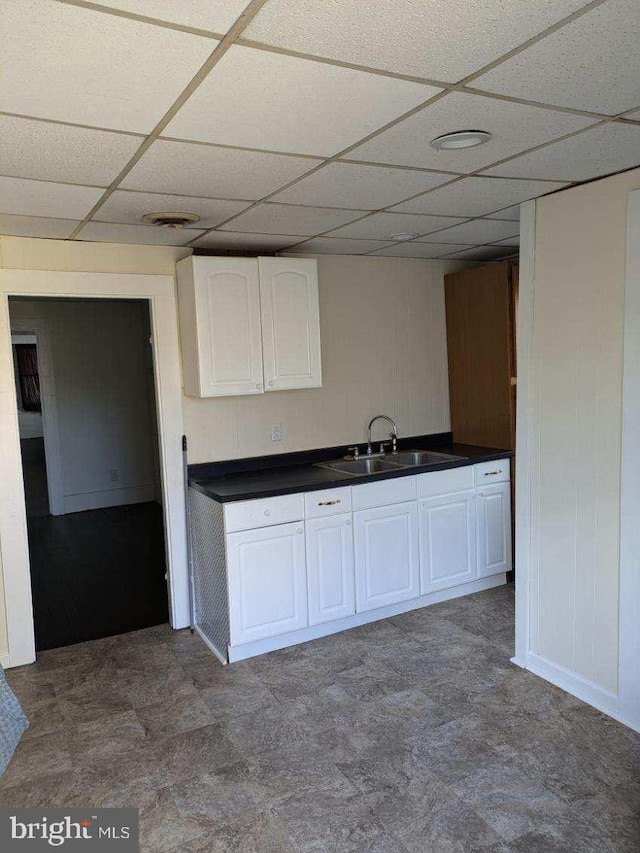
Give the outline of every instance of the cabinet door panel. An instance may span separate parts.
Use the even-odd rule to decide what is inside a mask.
[[[227,550],[231,635],[232,645],[277,635],[304,627],[308,624],[304,535],[303,524],[294,523],[230,534],[227,538]]]
[[[354,514],[357,612],[370,610],[390,604],[419,597],[419,563],[417,506],[415,502],[363,510]]]
[[[203,396],[233,395],[263,393],[262,350],[258,268],[255,260],[212,258],[197,258],[195,262],[196,315],[197,319],[201,390]]]
[[[420,536],[421,591],[424,594],[469,582],[477,578],[475,508],[475,494],[473,490],[421,500],[419,506]]]
[[[478,573],[480,577],[484,577],[509,571],[512,567],[511,539],[510,498],[510,483],[501,483],[488,486],[478,491],[478,507],[477,520],[478,542]]]
[[[321,372],[317,261],[309,259],[259,258],[260,289],[263,335],[263,351],[265,391],[311,387],[322,385]]]
[[[306,525],[307,575],[308,586],[309,624],[316,624],[352,615],[355,611],[353,536],[352,519],[350,513],[309,520]]]

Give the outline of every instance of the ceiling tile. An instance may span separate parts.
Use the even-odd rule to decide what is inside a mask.
[[[259,234],[215,231],[200,238],[193,245],[198,248],[203,248],[225,250],[249,250],[255,252],[265,251],[270,252],[285,248],[299,242],[301,238],[299,235]]]
[[[640,165],[640,126],[627,124],[611,123],[583,133],[562,142],[558,142],[517,158],[500,166],[487,170],[487,174],[552,179],[567,181],[579,181],[611,173]]]
[[[0,30],[3,36],[2,74],[0,78],[0,110],[27,115],[115,129],[143,132],[150,131],[177,97],[217,44],[210,39],[94,11],[64,3],[35,0],[4,0],[0,5]]]
[[[493,245],[499,246],[514,247],[520,247],[520,236],[515,236],[504,240],[496,241]]]
[[[246,147],[328,156],[336,153],[440,91],[429,86],[279,54],[233,46],[167,127],[165,136]]]
[[[94,185],[106,187],[111,183],[142,143],[142,137],[126,135],[0,115],[0,174],[10,176]]]
[[[258,205],[230,222],[221,230],[240,231],[247,231],[261,233],[312,235],[337,227],[361,215],[361,211],[294,206],[266,203]]]
[[[207,30],[218,33],[225,33],[232,25],[247,5],[248,0],[192,0],[177,3],[173,0],[93,0],[94,4],[189,27]]]
[[[431,258],[438,258],[456,251],[465,250],[469,247],[465,244],[442,244],[412,241],[402,243],[384,248],[374,253],[376,255],[396,257]]]
[[[562,106],[610,114],[614,114],[637,107],[640,97],[640,50],[640,18],[638,0],[609,0],[475,80],[474,85],[486,90]]]
[[[450,180],[452,176],[411,170],[333,162],[275,196],[272,200],[281,202],[374,210],[388,206],[419,191],[429,189]]]
[[[475,177],[469,177],[450,185],[398,205],[393,209],[401,212],[426,213],[440,215],[452,215],[464,217],[483,216],[501,207],[542,195],[567,185],[559,183]]]
[[[162,193],[169,193],[207,197],[257,200],[274,191],[318,165],[319,160],[185,143],[158,140],[153,144],[124,180],[122,186],[126,188]]]
[[[78,224],[78,220],[72,220],[13,215],[0,214],[0,235],[66,239]]]
[[[493,219],[510,220],[518,222],[520,221],[520,205],[518,204],[500,210],[488,215],[488,218]]]
[[[388,241],[362,240],[358,240],[327,238],[315,238],[300,244],[288,250],[294,253],[305,253],[361,255],[383,247],[388,244]]]
[[[535,3],[488,0],[472,3],[467,0],[425,0],[399,3],[394,0],[270,0],[243,34],[248,38],[309,53],[387,70],[454,82],[485,65],[586,4],[586,0],[543,0]]]
[[[8,177],[0,177],[0,212],[28,216],[74,219],[82,219],[103,194],[104,189]]]
[[[519,228],[518,223],[497,221],[497,220],[478,219],[440,231],[429,236],[429,242],[447,243],[456,242],[470,245],[493,242],[510,237],[518,233]]]
[[[201,218],[194,228],[204,229],[213,227],[247,207],[250,202],[232,201],[135,192],[121,190],[113,193],[101,207],[93,218],[97,221],[137,224],[142,224],[142,217],[147,213],[164,211],[197,213]]]
[[[462,221],[458,218],[451,218],[393,213],[376,213],[350,225],[338,229],[331,233],[331,237],[341,237],[389,240],[391,235],[404,232],[419,235],[423,235]]]
[[[88,222],[79,233],[77,239],[84,241],[92,241],[118,243],[129,243],[147,245],[182,245],[203,232],[192,228],[187,230],[177,229],[169,229],[152,226],[119,224],[96,222]]]
[[[349,159],[422,167],[468,173],[530,148],[593,124],[594,120],[536,107],[527,106],[485,97],[453,92],[350,152]],[[493,134],[489,142],[475,148],[449,151],[437,151],[428,144],[434,138],[463,128],[483,129]]]
[[[487,261],[511,257],[517,255],[517,251],[513,249],[494,247],[481,246],[474,248],[470,248],[461,252],[451,254],[447,256],[447,259],[453,259]]]

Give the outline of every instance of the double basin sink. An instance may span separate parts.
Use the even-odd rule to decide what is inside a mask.
[[[363,476],[389,472],[410,467],[431,465],[460,460],[467,457],[430,451],[409,450],[398,452],[385,457],[349,459],[342,459],[328,462],[316,463],[316,467],[320,467],[353,476]]]

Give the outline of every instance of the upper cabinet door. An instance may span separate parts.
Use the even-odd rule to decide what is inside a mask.
[[[260,278],[260,290],[263,332],[262,336],[265,391],[314,387],[322,386],[317,262],[313,259],[277,258],[259,258]]]
[[[186,259],[178,264],[178,277],[185,391],[188,395],[204,397],[263,393],[260,293],[257,261],[253,259],[196,257]]]

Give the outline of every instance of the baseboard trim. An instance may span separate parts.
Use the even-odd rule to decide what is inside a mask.
[[[133,486],[102,490],[94,492],[82,493],[64,496],[64,514],[131,504],[151,502],[155,500],[155,488],[153,483]]]
[[[11,662],[10,655],[7,653],[3,654],[0,654],[0,665],[3,669],[7,669],[11,667]]]
[[[315,625],[285,634],[237,645],[228,647],[229,663],[235,662],[276,650],[282,649],[393,616],[438,603],[506,584],[506,573],[500,574],[476,580],[469,583],[424,595],[418,598],[355,614],[344,618]]]
[[[608,715],[617,718],[619,699],[617,695],[593,683],[571,671],[536,654],[528,652],[526,663],[526,669],[541,677],[599,710]]]

